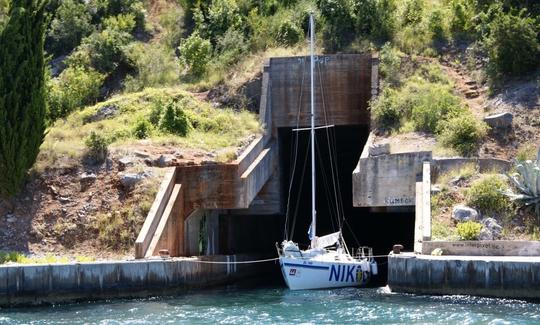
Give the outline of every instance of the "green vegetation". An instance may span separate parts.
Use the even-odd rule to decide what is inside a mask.
[[[487,124],[480,122],[469,112],[464,112],[459,115],[453,117],[441,123],[440,136],[443,145],[446,145],[456,150],[460,154],[464,156],[469,156],[474,154],[478,150],[478,146],[480,142],[485,136],[487,132]]]
[[[104,145],[108,144],[109,148],[135,144],[142,138],[147,137],[146,144],[165,145],[175,145],[187,148],[198,148],[208,150],[216,150],[239,145],[247,136],[260,133],[260,125],[255,115],[246,111],[238,112],[228,108],[216,109],[209,103],[200,101],[188,93],[178,88],[164,88],[158,89],[148,88],[141,92],[117,96],[109,100],[73,113],[63,120],[56,121],[47,134],[40,152],[38,170],[48,165],[55,165],[61,157],[81,158],[87,147],[91,153],[97,153],[99,157],[103,157]]]
[[[49,110],[49,119],[53,121],[59,118],[63,118],[76,109],[95,102],[99,96],[100,89],[106,76],[94,70],[89,70],[79,67],[69,67],[62,72],[58,78],[52,80],[49,84],[48,94]]]
[[[85,139],[85,144],[87,147],[89,156],[95,159],[96,161],[101,162],[105,160],[107,156],[108,151],[108,147],[110,140],[104,137],[95,131],[91,131],[90,135]]]
[[[496,174],[487,174],[472,183],[470,188],[466,191],[466,203],[470,206],[479,210],[482,214],[487,215],[491,214],[500,215],[504,215],[511,211],[512,205],[509,199],[504,194],[508,189],[508,184],[503,176]]]
[[[13,0],[10,4],[8,21],[0,32],[0,183],[0,197],[8,198],[14,195],[19,191],[28,171],[34,163],[45,134],[45,115],[46,111],[45,80],[45,62],[43,53],[45,28],[45,2],[34,0],[27,1]]]
[[[476,151],[481,140],[486,135],[487,127],[483,122],[478,121],[462,103],[460,99],[452,92],[453,85],[444,75],[438,66],[432,64],[423,66],[413,75],[401,81],[398,71],[399,67],[398,58],[399,54],[392,50],[383,47],[382,68],[383,74],[392,75],[389,87],[384,88],[380,96],[371,103],[372,117],[377,128],[385,129],[407,131],[413,130],[435,134],[443,144],[455,150],[462,155],[473,155]]]
[[[14,251],[6,252],[0,251],[0,265],[8,263],[29,264],[51,264],[66,263],[70,262],[70,258],[63,256],[56,256],[51,254],[47,254],[41,257],[31,256],[27,256],[23,253]],[[81,262],[91,262],[96,260],[92,257],[82,255],[78,255],[74,257],[74,261]]]
[[[474,221],[465,221],[467,222],[462,222],[457,224],[456,229],[457,227],[457,233],[461,240],[477,240],[480,233],[482,229],[482,224]]]
[[[540,221],[540,148],[537,153],[537,157],[535,161],[529,160],[521,161],[517,161],[515,167],[517,171],[514,175],[510,175],[509,178],[517,190],[519,194],[513,193],[507,190],[507,196],[514,200],[519,202],[523,207],[531,207],[535,212]]]

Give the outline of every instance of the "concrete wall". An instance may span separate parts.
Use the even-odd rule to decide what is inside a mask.
[[[502,240],[492,240],[490,241],[424,241],[421,250],[422,254],[430,255],[432,251],[438,248],[443,250],[443,255],[479,256],[540,256],[540,241],[524,241]]]
[[[432,158],[432,152],[415,152],[383,155],[372,157],[367,157],[367,150],[364,151],[353,173],[353,206],[358,207],[409,206],[415,206],[416,181],[422,178],[423,161],[430,161]]]
[[[186,260],[170,260],[148,260],[40,265],[0,266],[0,307],[18,305],[64,302],[79,300],[89,300],[128,297],[142,297],[154,295],[179,293],[189,287],[201,287],[226,283],[242,277],[258,274],[271,270],[272,262],[256,264],[201,264]],[[226,262],[258,259],[253,255],[223,256],[200,257],[206,261],[219,261]]]
[[[336,125],[368,125],[370,121],[368,106],[372,91],[372,62],[377,60],[368,55],[353,54],[317,56],[315,72],[316,90],[315,106],[316,110],[316,124],[328,124],[325,120],[324,107],[326,107],[328,123]],[[309,125],[310,95],[310,66],[309,57],[290,57],[286,58],[272,58],[268,68],[270,88],[270,98],[272,110],[272,127],[296,127],[299,108],[299,124],[304,126]]]
[[[393,292],[400,292],[422,294],[451,295],[473,295],[512,298],[540,298],[540,257],[474,257],[452,256],[431,256],[415,255],[409,254],[390,255],[388,261],[388,285]]]

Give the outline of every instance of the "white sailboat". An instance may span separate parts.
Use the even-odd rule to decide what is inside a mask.
[[[364,247],[358,250],[354,257],[350,254],[343,238],[341,230],[318,238],[316,230],[317,220],[316,212],[315,155],[315,129],[320,128],[315,126],[314,67],[314,17],[310,14],[310,51],[311,99],[311,126],[308,130],[310,131],[311,167],[311,180],[312,222],[308,232],[311,245],[307,250],[301,250],[298,244],[290,240],[285,240],[277,247],[282,274],[288,287],[292,290],[330,288],[357,286],[363,286],[367,284],[372,276],[377,274],[377,264],[373,258],[371,249]]]

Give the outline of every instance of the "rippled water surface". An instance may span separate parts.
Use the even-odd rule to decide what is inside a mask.
[[[0,324],[200,324],[319,324],[323,323],[346,324],[371,323],[382,324],[430,324],[435,323],[460,324],[540,324],[540,305],[523,301],[480,298],[460,296],[447,296],[437,297],[394,294],[383,288],[375,289],[360,289],[352,288],[332,290],[300,291],[292,291],[282,288],[241,289],[233,287],[196,292],[174,297],[84,303],[47,307],[16,309],[0,309]]]

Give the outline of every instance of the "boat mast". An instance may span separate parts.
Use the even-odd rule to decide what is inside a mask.
[[[311,80],[311,132],[311,170],[312,192],[312,223],[311,227],[312,245],[313,246],[316,234],[316,213],[315,190],[316,190],[315,177],[316,173],[315,168],[315,111],[314,86],[314,22],[313,13],[310,13],[310,66],[311,74],[310,72]]]

